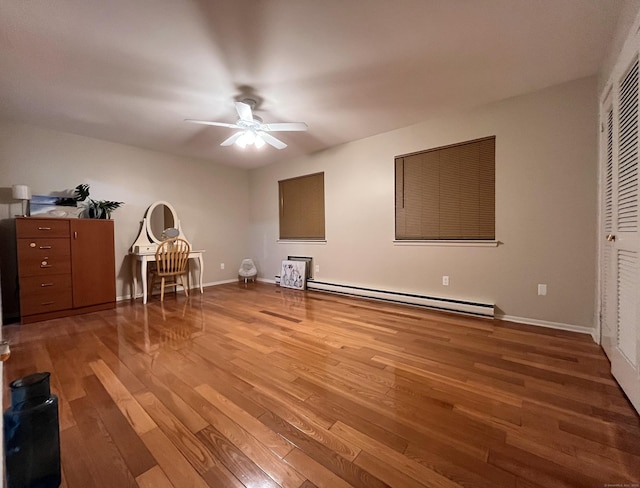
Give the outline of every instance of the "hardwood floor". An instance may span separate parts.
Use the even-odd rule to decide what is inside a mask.
[[[59,396],[63,482],[65,487],[330,487],[572,487],[637,486],[640,481],[640,420],[609,373],[609,362],[589,336],[503,322],[437,313],[416,308],[311,292],[300,292],[260,283],[223,285],[206,289],[204,294],[168,296],[162,305],[155,296],[146,307],[139,302],[123,303],[113,310],[3,329],[12,346],[12,357],[5,364],[5,408],[10,380],[38,371],[52,371],[52,389]]]

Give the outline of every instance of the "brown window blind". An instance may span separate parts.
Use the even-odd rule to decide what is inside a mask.
[[[325,238],[324,176],[324,172],[279,181],[279,205],[280,239],[302,239],[309,240]]]
[[[398,157],[395,160],[395,207],[396,239],[401,240],[467,240],[495,240],[495,136]]]

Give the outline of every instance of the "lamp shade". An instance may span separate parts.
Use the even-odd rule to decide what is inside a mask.
[[[13,185],[12,190],[12,195],[14,199],[19,200],[31,200],[31,191],[28,185]]]

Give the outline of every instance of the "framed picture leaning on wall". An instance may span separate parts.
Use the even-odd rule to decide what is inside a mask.
[[[282,265],[280,279],[280,286],[302,290],[306,289],[306,268],[307,262],[303,261],[295,261],[283,260]]]

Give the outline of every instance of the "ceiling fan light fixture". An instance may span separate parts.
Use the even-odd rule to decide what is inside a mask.
[[[247,145],[249,145],[253,144],[254,138],[254,137],[251,132],[252,131],[247,131],[245,130],[242,134],[236,141],[236,145],[244,149]]]
[[[244,149],[248,146],[255,145],[256,148],[259,149],[264,146],[266,142],[260,135],[256,133],[252,130],[245,130],[235,142],[235,144]]]
[[[235,124],[223,122],[215,122],[192,119],[185,119],[185,121],[192,123],[236,129],[240,130],[226,139],[220,144],[223,146],[229,146],[235,144],[244,149],[247,146],[254,145],[258,150],[267,144],[279,150],[286,148],[287,144],[269,133],[271,132],[304,131],[308,130],[307,124],[300,122],[289,122],[264,124],[262,118],[253,114],[253,109],[256,105],[256,101],[251,99],[246,99],[240,102],[234,102],[239,118]]]
[[[243,149],[247,146],[246,145],[245,134],[243,133],[235,142],[236,145]]]

